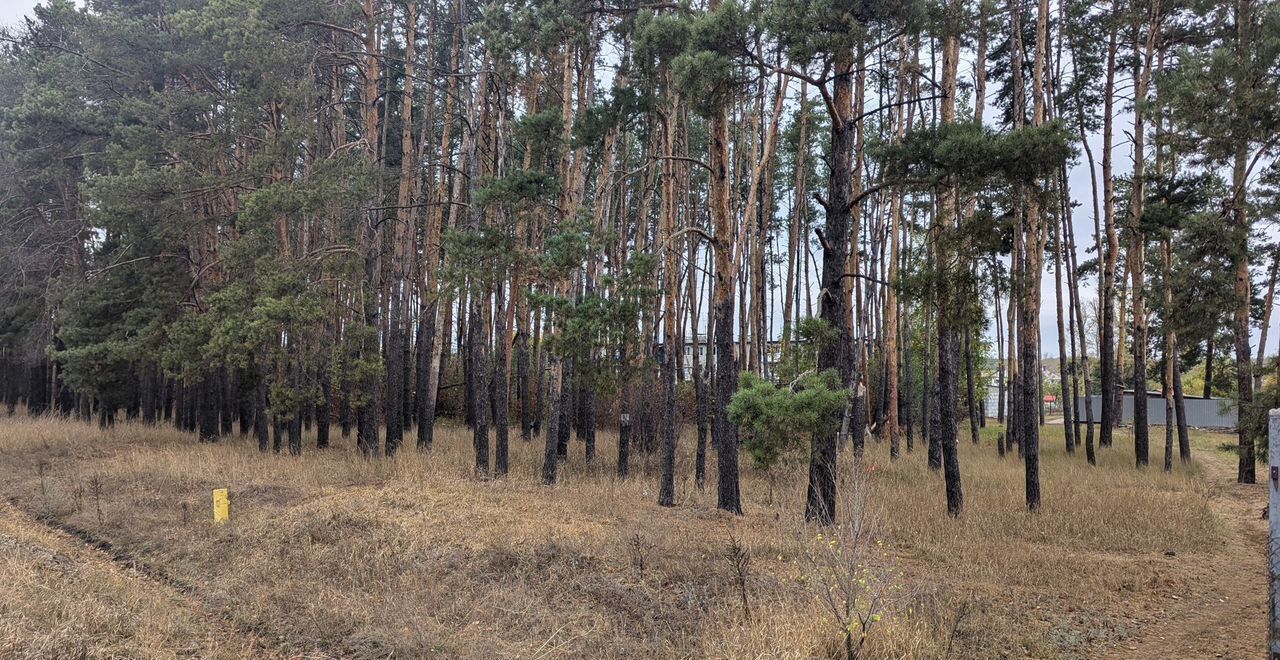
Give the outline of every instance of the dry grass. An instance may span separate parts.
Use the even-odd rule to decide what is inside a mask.
[[[842,634],[812,590],[820,570],[804,561],[801,511],[806,477],[801,465],[744,474],[745,517],[717,513],[713,490],[697,491],[692,482],[692,440],[682,440],[676,509],[656,507],[656,476],[643,458],[630,481],[612,477],[613,437],[603,433],[600,464],[584,466],[578,444],[556,488],[537,485],[541,444],[512,443],[512,474],[500,481],[473,479],[469,431],[443,427],[430,454],[406,451],[394,460],[363,461],[346,446],[296,457],[261,455],[245,440],[203,445],[171,429],[124,425],[110,431],[67,421],[13,419],[0,422],[0,492],[27,511],[105,538],[190,588],[190,598],[231,621],[236,630],[260,633],[282,654],[354,657],[803,658],[841,654]],[[961,447],[966,509],[959,521],[946,518],[941,477],[927,471],[922,450],[889,464],[886,446],[871,446],[865,470],[866,498],[874,538],[865,559],[886,580],[884,618],[870,628],[865,655],[878,657],[1027,657],[1086,657],[1135,633],[1124,613],[1149,594],[1181,589],[1222,546],[1221,528],[1198,464],[1166,476],[1157,468],[1135,471],[1121,439],[1095,469],[1062,451],[1060,426],[1044,431],[1042,511],[1030,516],[1023,505],[1021,461],[997,458],[992,437]],[[0,591],[19,621],[51,621],[33,591]],[[81,636],[87,646],[133,635],[104,614],[79,613],[103,631]],[[749,555],[747,619],[732,562],[725,558],[733,536]],[[15,648],[53,634],[28,623],[0,628],[0,643]],[[211,488],[232,489],[232,524],[216,527],[209,522]],[[188,609],[148,614],[166,632],[190,626]],[[162,656],[163,641],[115,655]],[[40,587],[74,599],[75,588],[51,579]],[[1196,435],[1197,451],[1210,452],[1220,437]],[[24,568],[0,562],[0,583]],[[842,479],[854,479],[855,466],[843,465]],[[129,603],[135,609],[149,606],[140,596]]]
[[[101,552],[32,522],[27,516],[6,504],[0,504],[0,658],[114,658],[135,657],[158,658],[193,657],[234,659],[269,654],[251,635],[229,634],[216,616],[194,607],[188,599],[136,573],[122,569]]]

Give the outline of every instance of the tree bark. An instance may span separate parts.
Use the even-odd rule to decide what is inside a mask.
[[[1114,428],[1120,423],[1120,411],[1118,406],[1115,346],[1115,279],[1119,247],[1114,215],[1114,177],[1112,171],[1112,157],[1115,77],[1118,42],[1118,20],[1112,22],[1108,37],[1106,73],[1103,95],[1103,139],[1102,150],[1103,214],[1106,239],[1106,249],[1102,259],[1102,288],[1100,305],[1102,310],[1099,353],[1101,385],[1101,422],[1099,444],[1103,448],[1112,446]],[[1120,0],[1112,0],[1111,11],[1114,16],[1119,14]]]
[[[852,78],[855,62],[852,53],[841,49],[835,54],[831,117],[831,139],[828,195],[825,206],[827,219],[825,234],[818,234],[823,246],[819,314],[834,332],[834,340],[819,347],[817,367],[820,371],[834,369],[844,387],[853,387],[853,367],[850,353],[851,343],[850,319],[845,288],[847,280],[844,275],[847,264],[852,211],[851,180],[853,169],[854,135]],[[828,422],[828,430],[814,435],[810,458],[805,519],[829,525],[836,516],[836,454],[841,418],[837,416]],[[856,400],[849,405],[857,408]],[[717,333],[725,332],[717,326]]]
[[[716,398],[712,431],[712,437],[717,459],[717,508],[736,514],[742,513],[739,479],[739,440],[736,428],[728,418],[727,410],[738,385],[738,364],[734,349],[733,331],[734,321],[734,290],[736,286],[738,264],[736,260],[736,229],[731,218],[729,204],[729,121],[726,107],[716,108],[710,120],[709,145],[709,207],[714,236],[715,262],[713,304],[716,355],[715,366],[715,382]],[[719,0],[711,0],[709,7],[713,13],[720,5]]]

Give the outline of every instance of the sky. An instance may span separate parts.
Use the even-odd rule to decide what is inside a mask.
[[[1072,199],[1077,205],[1073,216],[1079,260],[1083,262],[1092,256],[1084,250],[1093,244],[1093,225],[1090,175],[1087,163],[1079,162],[1069,172],[1069,182]],[[1054,280],[1052,273],[1045,272],[1042,281],[1042,305],[1041,312],[1042,346],[1045,357],[1058,357],[1058,346]],[[1117,103],[1116,127],[1115,172],[1117,176],[1127,175],[1131,168],[1131,151],[1125,127],[1131,126],[1132,116]],[[37,4],[37,0],[0,0],[0,25],[14,25]],[[1268,334],[1266,354],[1272,356],[1280,352],[1280,311],[1273,314],[1271,329]],[[1083,304],[1090,306],[1097,300],[1096,281],[1091,281],[1081,288],[1080,295]],[[1095,157],[1100,157],[1102,140],[1098,134],[1089,137]],[[1255,328],[1253,341],[1255,354],[1259,331]],[[988,339],[994,343],[994,324],[988,334]],[[1265,286],[1265,282],[1254,282],[1255,289]],[[780,319],[776,319],[774,327],[781,328]]]
[[[37,3],[35,0],[0,0],[0,25],[12,25],[18,23],[24,15],[30,14],[31,10]]]

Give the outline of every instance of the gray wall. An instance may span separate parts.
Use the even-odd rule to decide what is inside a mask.
[[[1237,414],[1234,401],[1230,399],[1211,399],[1185,398],[1184,402],[1188,426],[1203,428],[1235,428],[1237,421]],[[1150,424],[1161,425],[1165,424],[1165,403],[1162,397],[1147,397],[1148,420]],[[1133,395],[1125,394],[1123,398],[1121,424],[1131,423],[1133,418]],[[1101,396],[1091,396],[1095,422],[1101,418]],[[1085,413],[1084,401],[1082,397],[1077,403],[1079,417],[1083,420]]]

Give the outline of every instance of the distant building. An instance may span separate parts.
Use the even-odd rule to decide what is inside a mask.
[[[1188,426],[1197,428],[1220,429],[1232,429],[1236,427],[1238,418],[1235,401],[1231,399],[1184,396],[1184,405]],[[1148,392],[1146,396],[1147,413],[1149,425],[1165,425],[1165,402],[1161,392]],[[1123,393],[1121,416],[1121,424],[1131,424],[1133,419],[1133,390],[1128,390]],[[1091,397],[1095,420],[1100,419],[1101,397],[1096,395]],[[1085,415],[1084,400],[1081,396],[1077,403],[1077,413],[1083,420]]]

